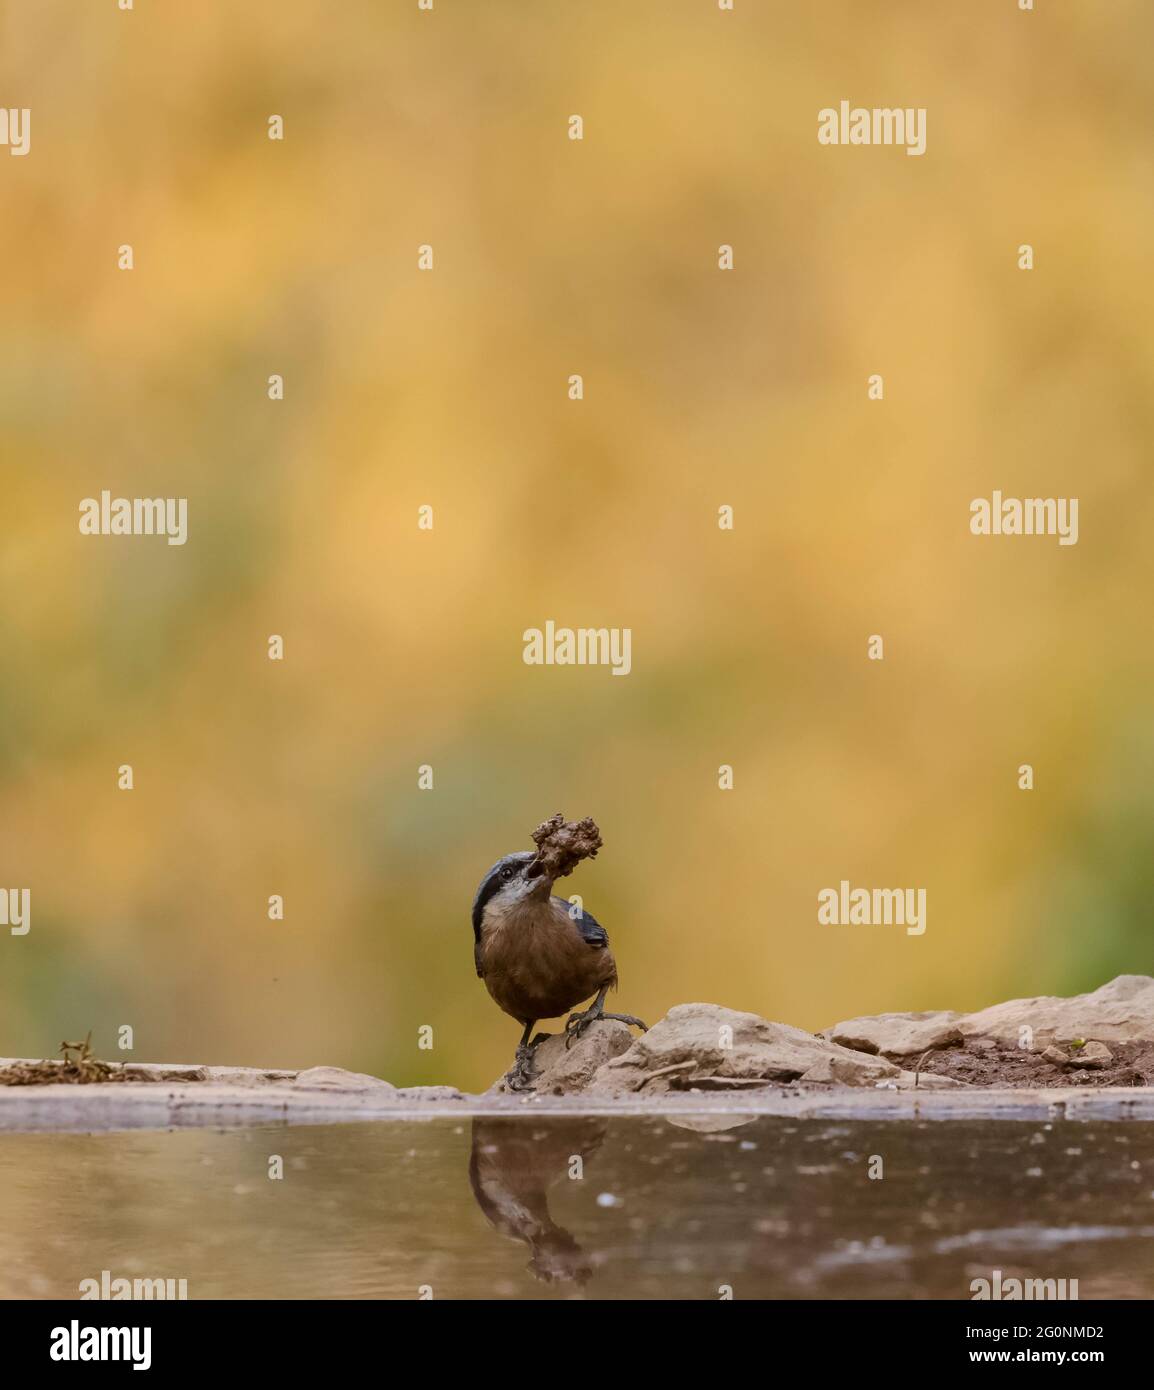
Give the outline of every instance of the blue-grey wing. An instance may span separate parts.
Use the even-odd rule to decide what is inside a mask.
[[[580,914],[573,918],[575,926],[585,941],[591,946],[598,949],[605,949],[608,945],[608,933],[589,912],[582,910]],[[560,903],[568,913],[572,914],[572,905],[563,899],[555,898],[556,902]]]

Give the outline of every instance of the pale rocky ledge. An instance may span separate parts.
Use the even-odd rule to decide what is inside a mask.
[[[958,1118],[1154,1120],[1154,978],[1125,974],[1087,995],[1012,1000],[969,1014],[949,1012],[893,1013],[847,1020],[817,1034],[705,1002],[679,1005],[640,1037],[622,1023],[601,1021],[568,1049],[563,1036],[551,1036],[537,1048],[535,1089],[509,1094],[500,1080],[483,1095],[468,1095],[448,1085],[399,1088],[382,1079],[323,1065],[300,1071],[173,1064],[127,1064],[149,1079],[131,1083],[0,1085],[0,1131],[100,1130],[283,1123],[320,1123],[527,1113],[675,1114],[713,1112],[722,1127],[726,1115],[768,1114],[801,1118],[943,1119]]]

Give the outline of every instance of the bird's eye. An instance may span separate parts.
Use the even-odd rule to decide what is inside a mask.
[[[503,879],[507,880],[512,878],[516,872],[516,866],[512,865],[506,865],[502,870],[501,875]]]

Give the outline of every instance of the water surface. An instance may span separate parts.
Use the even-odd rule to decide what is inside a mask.
[[[189,1298],[433,1297],[438,1298],[718,1298],[731,1288],[734,1298],[967,1298],[975,1277],[1077,1278],[1080,1297],[1154,1298],[1154,1125],[1002,1122],[850,1123],[711,1116],[588,1118],[524,1117],[87,1135],[0,1135],[0,1297],[77,1297],[82,1278],[186,1278]]]

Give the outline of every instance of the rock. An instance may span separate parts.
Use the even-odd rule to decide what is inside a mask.
[[[542,1094],[567,1095],[587,1092],[599,1067],[631,1048],[633,1037],[629,1025],[615,1020],[604,1020],[590,1026],[583,1035],[567,1049],[565,1034],[549,1035],[535,1047],[533,1091]],[[511,1094],[502,1076],[490,1089],[488,1094]]]
[[[676,1006],[648,1032],[633,1040],[628,1050],[602,1064],[587,1091],[597,1096],[650,1096],[669,1091],[755,1089],[800,1079],[866,1086],[881,1078],[898,1076],[900,1070],[888,1061],[852,1051],[797,1028],[710,1004],[698,1003]]]
[[[883,1072],[868,1066],[862,1066],[860,1058],[850,1059],[840,1055],[831,1053],[820,1056],[798,1079],[802,1083],[830,1083],[854,1086],[873,1085],[880,1079],[896,1079],[898,1073],[896,1068]],[[886,1066],[884,1059],[879,1059],[879,1065]]]
[[[337,1067],[319,1066],[299,1072],[291,1082],[292,1088],[300,1090],[330,1090],[359,1091],[384,1088],[392,1092],[396,1089],[389,1082],[365,1074],[355,1073]]]
[[[1069,1054],[1063,1049],[1055,1045],[1051,1044],[1044,1049],[1042,1055],[1043,1059],[1059,1066],[1065,1066],[1069,1064],[1070,1060]]]
[[[206,1079],[211,1082],[217,1082],[222,1084],[264,1087],[271,1084],[292,1083],[300,1073],[296,1071],[245,1067],[205,1067]]]
[[[947,1075],[940,1075],[923,1071],[919,1072],[902,1069],[896,1082],[896,1088],[902,1090],[924,1090],[969,1089],[969,1083]]]
[[[1069,1060],[1069,1065],[1074,1068],[1093,1069],[1102,1069],[1112,1064],[1114,1060],[1112,1052],[1103,1044],[1096,1041],[1090,1041],[1080,1048],[1072,1048]]]
[[[420,1103],[463,1101],[468,1098],[458,1089],[448,1085],[427,1085],[425,1086],[403,1087],[395,1090],[395,1099],[399,1102],[412,1101]]]
[[[913,1055],[961,1041],[962,1036],[957,1021],[963,1016],[953,1011],[929,1011],[918,1013],[890,1013],[852,1019],[836,1025],[824,1033],[830,1040],[844,1047],[870,1054]]]
[[[1048,1045],[1083,1038],[1104,1042],[1154,1042],[1154,977],[1123,975],[1090,993],[1069,998],[1041,997],[1011,1000],[968,1015],[945,1011],[890,1013],[851,1019],[825,1031],[831,1041],[870,1055],[881,1053],[904,1057],[965,1040],[970,1047],[988,1050],[1000,1043],[1018,1047],[1025,1029],[1030,1029],[1031,1050],[1044,1050]]]
[[[1154,1042],[1154,978],[1137,975],[1122,975],[1093,992],[1068,998],[1042,997],[1012,1000],[963,1017],[958,1024],[965,1036],[988,1036],[1017,1046],[1022,1028],[1031,1028],[1034,1049],[1043,1048],[1050,1043],[1085,1038],[1105,1042]]]
[[[133,1063],[129,1063],[125,1065],[125,1071],[135,1072],[147,1076],[151,1080],[190,1082],[203,1082],[211,1079],[211,1070],[204,1066],[176,1065],[162,1068]]]

